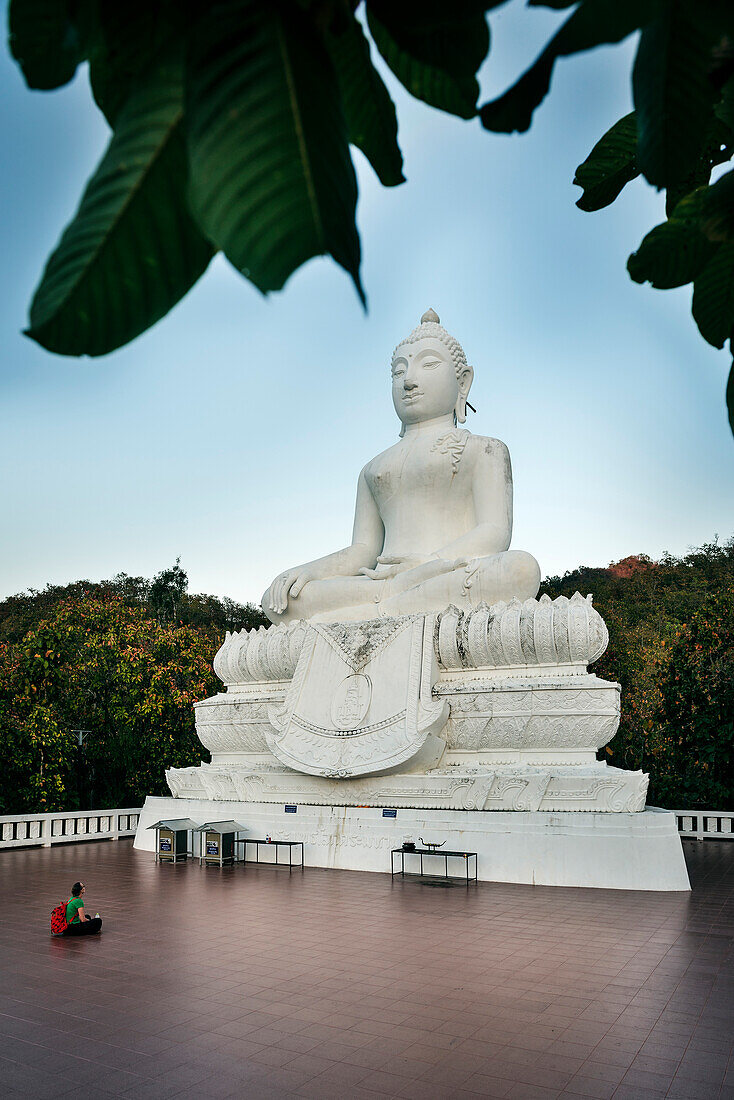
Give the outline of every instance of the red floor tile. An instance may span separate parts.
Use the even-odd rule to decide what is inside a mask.
[[[0,853],[3,919],[0,929],[0,1080],[7,1100],[58,1100],[82,1089],[87,1096],[141,1098],[309,1097],[363,1100],[383,1096],[436,1100],[448,1098],[643,1100],[734,1100],[734,843],[685,844],[694,891],[686,895],[542,888],[484,883],[473,889],[437,891],[377,875],[312,869],[292,876],[270,868],[201,869],[193,864],[162,868],[127,842],[90,844]],[[50,910],[80,877],[87,883],[89,907],[104,914],[104,933],[93,941],[50,938]]]

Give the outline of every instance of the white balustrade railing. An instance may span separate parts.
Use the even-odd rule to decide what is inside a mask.
[[[0,849],[78,842],[86,840],[115,839],[135,835],[142,807],[15,815],[0,815]],[[676,817],[679,835],[684,838],[734,840],[734,812],[705,810],[676,809],[671,811]]]
[[[142,807],[12,815],[0,815],[0,849],[77,842],[86,840],[115,839],[135,835]]]
[[[679,834],[682,837],[694,838],[699,840],[710,839],[734,839],[734,812],[705,810],[699,811],[677,809],[672,811],[676,815]]]

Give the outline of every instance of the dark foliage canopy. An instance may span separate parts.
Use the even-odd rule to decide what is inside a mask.
[[[693,316],[704,339],[719,349],[730,339],[734,325],[734,171],[710,183],[712,170],[734,152],[734,6],[727,0],[530,0],[530,5],[570,10],[568,16],[529,70],[502,96],[479,107],[477,73],[491,47],[486,15],[503,0],[211,0],[9,0],[10,48],[30,88],[50,90],[71,81],[80,63],[88,63],[92,95],[113,129],[108,148],[84,193],[78,211],[51,255],[31,305],[29,335],[47,349],[65,355],[102,355],[133,339],[167,313],[199,278],[218,249],[263,293],[279,289],[299,266],[314,255],[329,254],[349,273],[363,302],[356,217],[357,185],[349,146],[361,149],[385,187],[404,182],[394,104],[371,58],[374,48],[408,92],[429,105],[498,132],[526,131],[549,88],[557,60],[640,33],[631,80],[635,110],[609,128],[577,171],[581,210],[597,210],[614,201],[626,184],[640,175],[667,195],[668,221],[650,232],[628,263],[631,278],[662,289],[693,282]],[[734,431],[734,370],[726,393]]]

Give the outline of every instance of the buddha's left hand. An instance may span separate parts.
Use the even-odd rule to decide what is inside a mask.
[[[433,558],[419,564],[404,572],[397,578],[391,588],[392,594],[397,594],[415,587],[443,574],[452,573],[467,566],[467,558],[449,559]]]
[[[377,559],[375,568],[363,568],[359,570],[359,574],[375,580],[381,580],[388,579],[425,563],[427,558],[419,556],[401,556],[381,555]]]

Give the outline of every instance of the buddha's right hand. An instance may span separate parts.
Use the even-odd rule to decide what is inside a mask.
[[[273,582],[262,598],[262,607],[276,614],[283,614],[287,608],[289,598],[295,599],[308,581],[316,578],[314,573],[307,565],[283,571]]]

